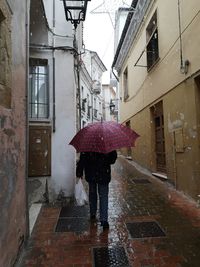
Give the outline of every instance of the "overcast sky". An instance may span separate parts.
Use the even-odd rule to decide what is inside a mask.
[[[95,14],[89,13],[93,10],[99,5],[97,4],[101,4],[103,2],[100,0],[95,0],[88,2],[88,7],[86,16],[86,20],[84,24],[84,42],[87,49],[97,52],[102,61],[108,70],[109,70],[112,63],[113,56],[113,52],[114,42],[113,44],[114,30],[111,21],[108,14]],[[106,76],[104,73],[104,83],[108,82],[110,81],[106,81],[109,77],[109,73],[106,73]]]
[[[114,23],[114,12],[118,7],[123,5],[122,2],[127,4],[131,2],[131,0],[124,0],[126,1],[120,0],[92,0],[88,2],[88,6],[87,10],[86,19],[84,23],[84,42],[87,49],[97,52],[102,61],[108,70],[103,77],[103,83],[109,83],[109,74],[110,68],[112,64],[114,55],[113,53],[114,47],[114,28],[112,22]],[[96,12],[105,11],[107,9],[110,13],[111,19],[108,13],[104,13],[100,14]]]

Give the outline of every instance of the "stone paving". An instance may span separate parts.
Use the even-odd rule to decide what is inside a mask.
[[[25,252],[19,264],[19,267],[70,267],[115,266],[126,267],[122,264],[101,262],[94,266],[93,249],[101,247],[115,248],[120,247],[124,248],[130,267],[200,267],[200,210],[195,203],[173,189],[171,185],[136,169],[132,163],[120,156],[113,168],[113,177],[110,185],[109,204],[109,216],[110,230],[103,231],[98,221],[94,223],[89,223],[88,229],[82,233],[70,232],[55,232],[56,225],[60,214],[61,207],[49,206],[43,206],[37,221]],[[136,237],[131,235],[126,225],[140,222],[156,222],[157,224],[165,234],[165,236],[151,237]],[[137,183],[137,180],[143,180],[142,183]]]

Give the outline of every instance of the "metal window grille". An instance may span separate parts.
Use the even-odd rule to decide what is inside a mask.
[[[48,75],[48,69],[47,60],[37,59],[32,59],[30,62],[29,84],[29,118],[40,119],[44,119],[49,117],[49,96]]]
[[[159,57],[158,37],[157,19],[157,12],[155,12],[150,21],[146,30],[147,40],[146,50],[147,52],[147,70],[150,70],[153,65],[158,61]]]

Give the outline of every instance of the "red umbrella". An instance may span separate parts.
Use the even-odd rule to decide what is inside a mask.
[[[113,121],[104,121],[102,122],[96,122],[88,125],[79,131],[73,138],[69,144],[74,146],[77,152],[91,152],[108,153],[114,150],[124,147],[131,147],[135,146],[135,141],[139,136],[135,131],[123,125]]]

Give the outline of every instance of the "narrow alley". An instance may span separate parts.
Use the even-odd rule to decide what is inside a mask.
[[[152,176],[146,171],[137,167],[133,161],[129,161],[119,154],[117,161],[113,167],[112,172],[112,180],[110,184],[109,205],[109,217],[110,229],[104,231],[98,221],[94,223],[89,223],[89,215],[88,206],[77,207],[72,204],[63,207],[54,205],[44,205],[37,220],[27,247],[18,267],[87,267],[91,266],[98,267],[114,266],[123,267],[200,267],[200,210],[194,203],[178,192],[168,183]]]

